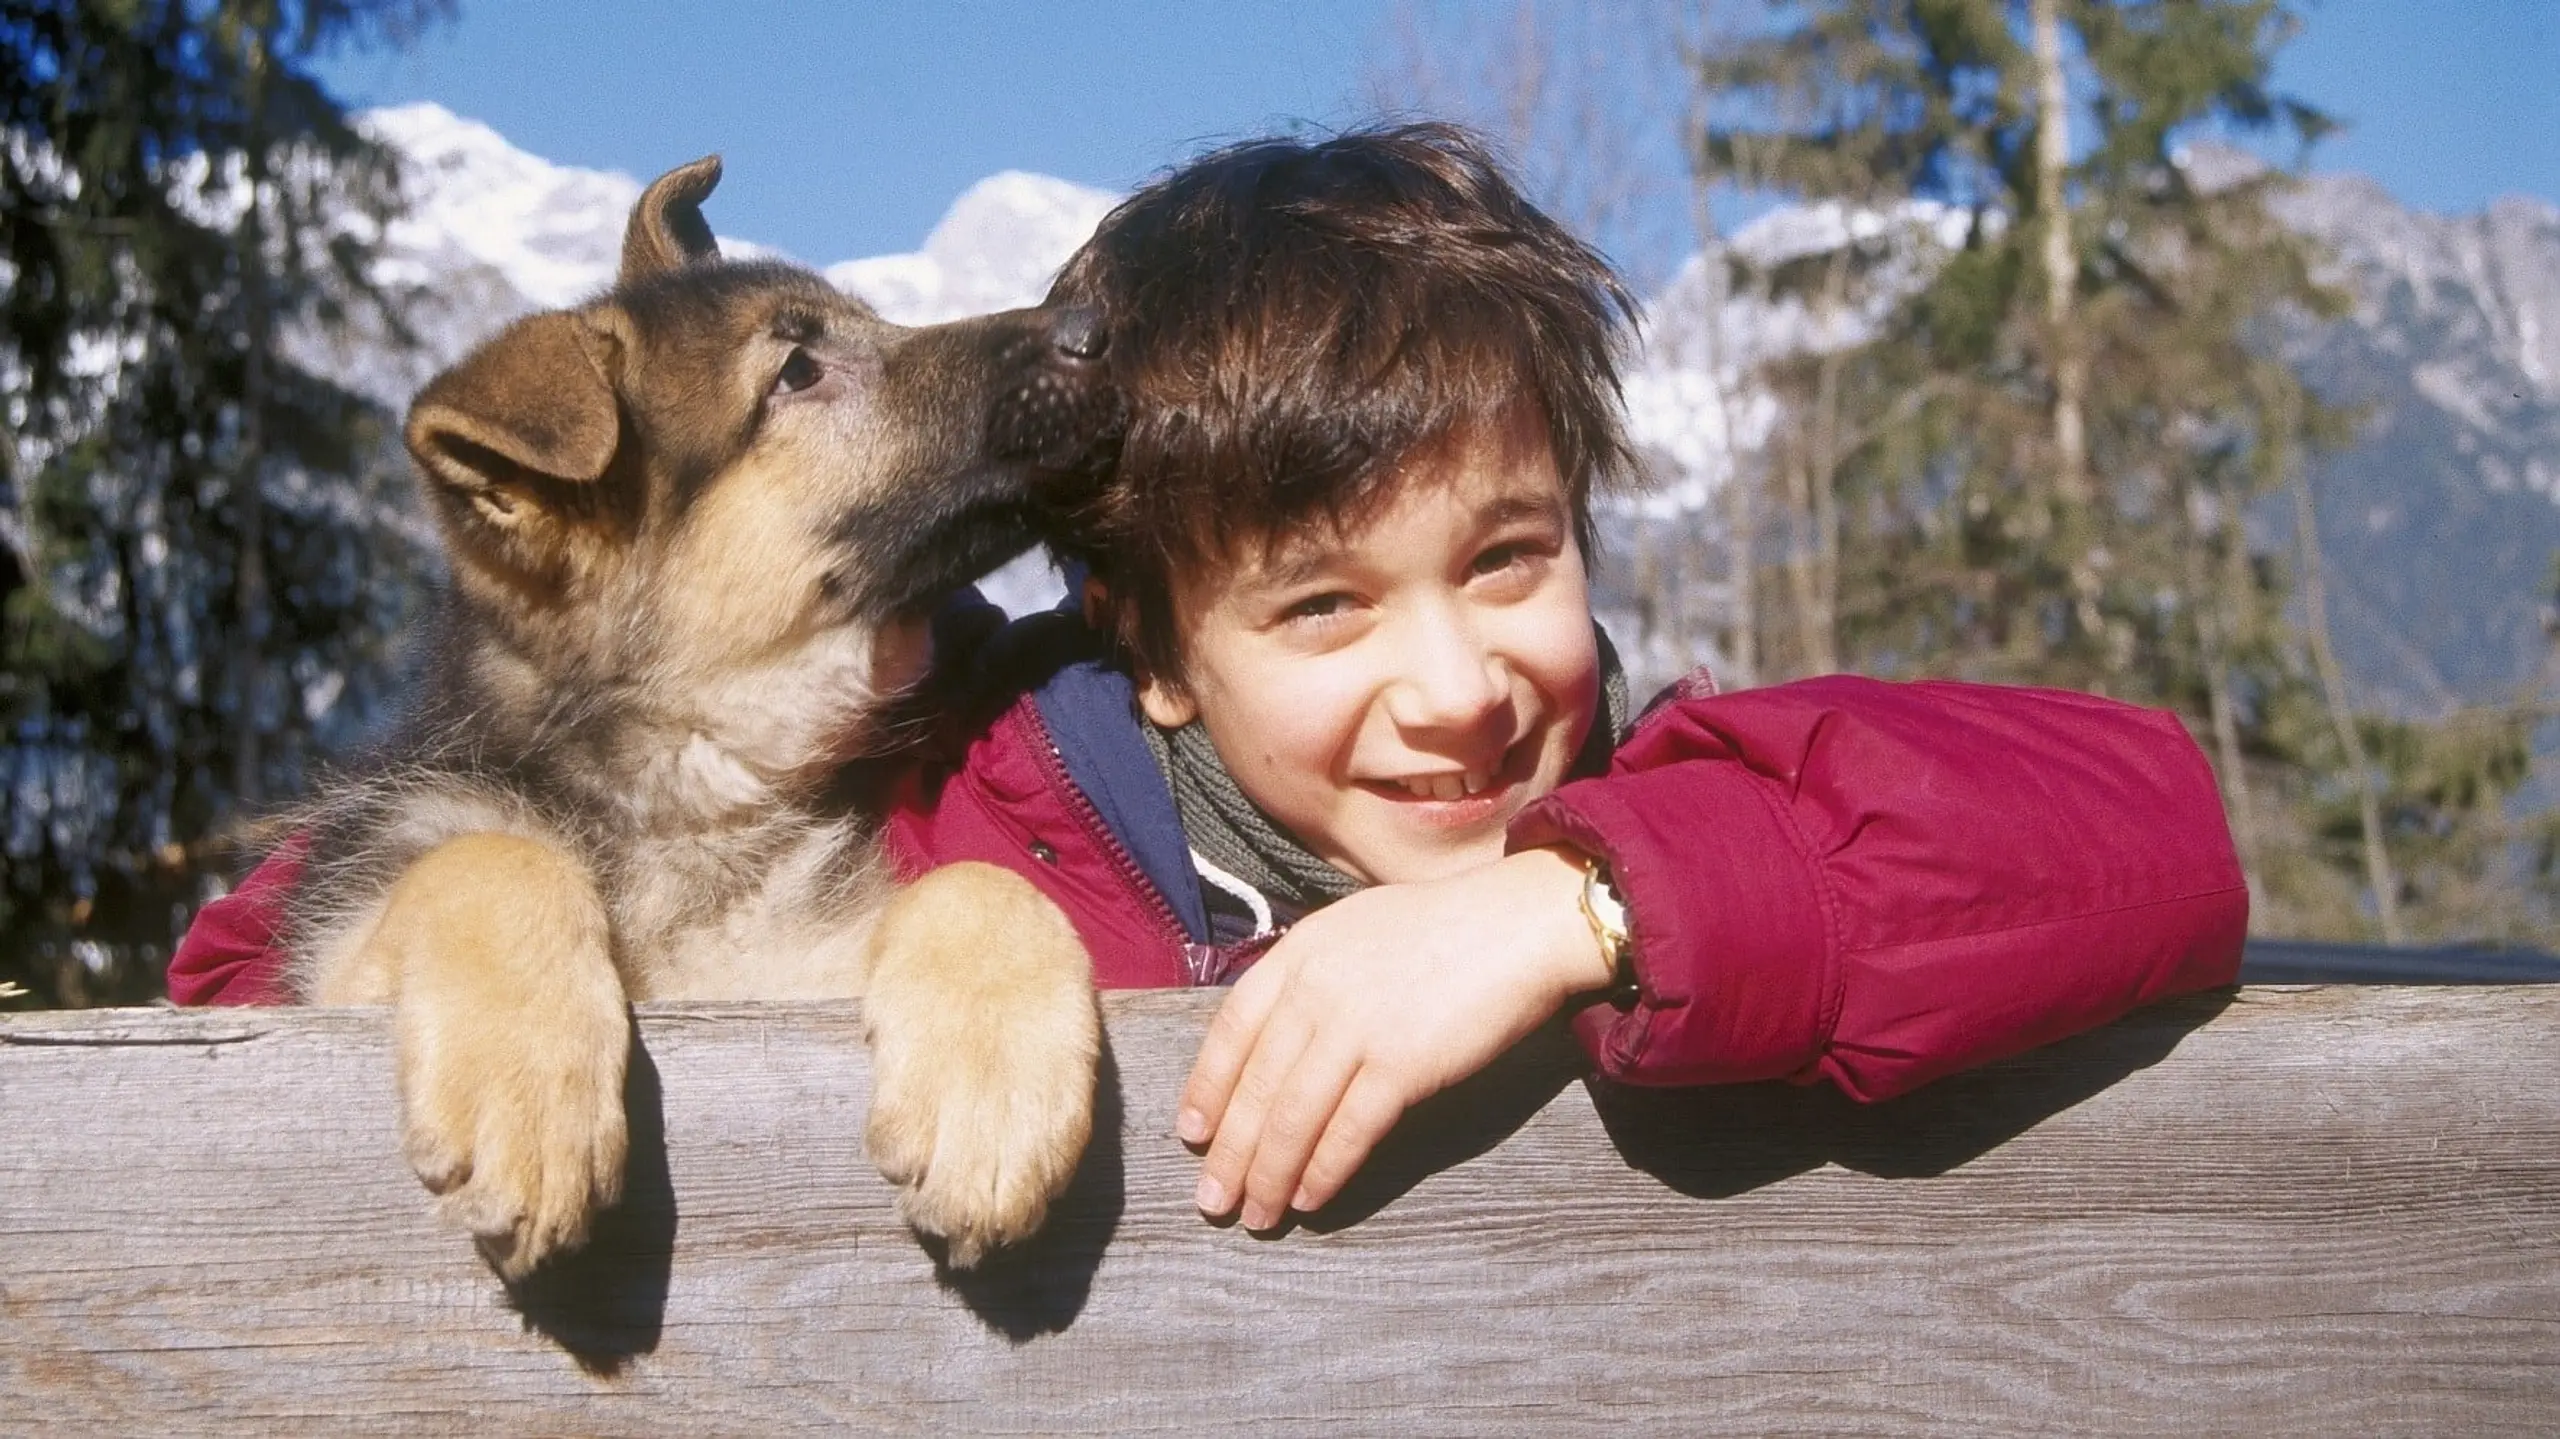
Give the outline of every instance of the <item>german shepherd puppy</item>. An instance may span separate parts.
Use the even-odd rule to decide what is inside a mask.
[[[910,1221],[960,1266],[1036,1230],[1088,1141],[1099,1039],[1089,960],[1064,916],[1016,874],[957,864],[900,887],[879,849],[860,759],[882,749],[888,705],[920,678],[934,603],[1029,542],[1030,485],[1081,460],[1110,427],[1118,404],[1101,376],[1102,329],[1088,314],[1033,310],[917,330],[892,326],[804,269],[721,261],[698,208],[720,175],[716,156],[660,177],[631,214],[618,284],[591,304],[518,321],[420,393],[405,428],[450,556],[450,581],[415,702],[379,764],[323,789],[301,821],[312,845],[287,928],[299,994],[315,1003],[392,1005],[406,1157],[508,1280],[583,1242],[594,1214],[617,1200],[626,1156],[624,1085],[633,999],[862,997],[876,1080],[867,1144]]]

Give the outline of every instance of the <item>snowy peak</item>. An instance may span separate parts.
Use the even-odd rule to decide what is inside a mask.
[[[1654,487],[1646,508],[1659,516],[1697,510],[1723,481],[1737,458],[1755,455],[1765,446],[1780,414],[1775,400],[1751,378],[1769,360],[1835,351],[1866,341],[1903,297],[1922,284],[1964,242],[1969,213],[1932,202],[1908,202],[1881,210],[1830,203],[1779,208],[1751,222],[1715,251],[1691,256],[1645,308],[1642,345],[1624,385],[1630,436],[1652,463]],[[1774,276],[1854,246],[1867,255],[1848,306],[1829,314],[1797,284],[1781,287]]]
[[[2477,215],[2445,216],[2401,208],[2370,180],[2357,176],[2324,176],[2307,181],[2275,202],[2279,216],[2329,247],[2359,303],[2359,318],[2368,325],[2390,323],[2443,328],[2444,338],[2474,348],[2486,366],[2517,374],[2544,401],[2560,403],[2560,206],[2520,196],[2505,197]]]
[[[535,308],[573,305],[609,283],[617,265],[624,221],[643,187],[628,175],[555,165],[513,147],[493,129],[428,103],[369,111],[359,121],[368,134],[402,154],[411,213],[394,226],[388,240],[399,267],[385,278],[429,283],[444,271],[465,267],[494,269]]]
[[[838,287],[863,298],[893,322],[912,325],[943,322],[976,314],[1038,303],[1058,269],[1089,236],[1118,197],[1055,178],[1009,170],[975,184],[954,203],[917,252],[849,261],[830,266],[824,273]]]
[[[644,185],[629,174],[557,165],[519,149],[494,130],[429,102],[367,111],[357,124],[401,156],[409,212],[391,227],[375,275],[387,287],[415,294],[409,317],[422,342],[422,350],[402,356],[382,335],[365,332],[301,338],[305,352],[391,408],[399,409],[426,379],[519,314],[577,304],[609,286],[617,270],[625,222]],[[958,199],[916,252],[841,262],[826,269],[828,279],[902,324],[925,324],[1038,302],[1060,264],[1086,239],[1117,197],[1050,177],[1007,171],[979,182]],[[765,246],[723,235],[722,249],[733,257],[771,254]]]
[[[368,111],[360,123],[404,157],[413,211],[392,234],[393,246],[422,280],[458,265],[493,269],[536,308],[573,305],[610,283],[616,269],[625,221],[644,186],[626,174],[556,165],[516,148],[491,128],[428,103]],[[916,252],[844,261],[825,268],[828,278],[902,324],[932,323],[1038,302],[1058,268],[1088,236],[1118,197],[1048,176],[1009,170],[982,180],[959,197]],[[723,236],[723,249],[731,255],[772,253],[760,245]]]

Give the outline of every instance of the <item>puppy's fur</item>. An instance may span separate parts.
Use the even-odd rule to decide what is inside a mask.
[[[312,1002],[393,1005],[407,1155],[422,1180],[509,1279],[582,1242],[597,1211],[617,1199],[627,1146],[623,1094],[631,999],[862,996],[875,1062],[870,1150],[917,1230],[944,1238],[955,1265],[1036,1230],[1088,1139],[1099,1034],[1088,959],[1063,916],[1016,874],[959,864],[898,887],[880,851],[862,756],[883,748],[886,708],[922,671],[933,601],[1027,542],[1027,489],[1044,469],[1077,464],[1109,425],[1114,404],[1098,373],[1099,331],[1081,314],[1029,311],[916,331],[893,326],[796,267],[720,262],[698,206],[719,177],[716,157],[662,176],[634,209],[617,286],[585,307],[526,318],[426,387],[405,432],[442,525],[452,572],[414,706],[377,765],[326,787],[303,818],[312,852],[288,922],[296,984]]]

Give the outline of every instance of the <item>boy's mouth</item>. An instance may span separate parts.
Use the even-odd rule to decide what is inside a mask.
[[[1427,805],[1448,813],[1494,809],[1535,767],[1538,749],[1533,735],[1514,743],[1490,766],[1360,781],[1363,787],[1379,797],[1400,805]]]

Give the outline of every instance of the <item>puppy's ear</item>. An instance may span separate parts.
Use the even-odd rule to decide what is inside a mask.
[[[605,475],[619,448],[622,416],[609,369],[617,367],[621,342],[605,315],[547,312],[518,321],[429,384],[412,403],[405,431],[407,446],[458,527],[457,540],[489,546],[508,567],[547,571],[560,561],[577,517],[598,509],[594,483]]]
[[[619,280],[624,285],[719,255],[715,239],[699,207],[715,188],[722,173],[722,161],[716,153],[665,173],[646,189],[628,220]]]

